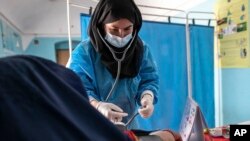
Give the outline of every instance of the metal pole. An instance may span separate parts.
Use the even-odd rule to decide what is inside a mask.
[[[185,28],[186,32],[186,47],[187,63],[187,69],[188,85],[188,95],[192,100],[192,76],[191,72],[192,72],[191,68],[191,64],[190,49],[190,41],[189,26],[189,21],[188,17],[189,13],[187,13],[186,16],[186,24]]]
[[[72,46],[71,33],[71,29],[70,14],[70,2],[69,1],[71,0],[67,0],[67,17],[68,31],[68,37],[69,51],[69,58],[68,62],[71,62]]]
[[[177,11],[185,13],[185,11],[177,9],[169,8],[161,7],[153,6],[141,5],[139,4],[136,6],[141,7],[148,8],[152,8],[164,10],[175,11]]]
[[[69,5],[76,7],[84,9],[91,9],[88,7],[77,4],[72,3]]]
[[[211,12],[203,12],[195,11],[191,11],[187,13],[186,16],[186,27],[185,25],[186,33],[186,48],[187,54],[186,52],[187,56],[187,66],[188,82],[188,96],[192,99],[193,94],[192,93],[192,69],[191,64],[192,66],[191,61],[192,61],[191,58],[190,43],[190,38],[189,23],[189,14],[191,13],[195,13],[210,14],[215,14]],[[204,20],[203,18],[202,20]]]

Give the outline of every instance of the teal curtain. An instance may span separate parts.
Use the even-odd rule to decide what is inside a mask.
[[[191,56],[192,72],[193,98],[199,105],[204,115],[205,119],[207,122],[209,127],[214,127],[215,125],[214,102],[214,58],[213,60],[214,54],[214,28],[212,27],[195,25],[191,25],[190,28],[190,36]]]

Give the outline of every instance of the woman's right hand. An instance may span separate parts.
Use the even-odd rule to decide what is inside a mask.
[[[111,103],[103,102],[100,101],[100,103],[99,101],[96,107],[97,110],[101,113],[107,118],[111,121],[115,123],[116,122],[121,122],[123,117],[127,116],[128,114],[123,112],[123,111],[120,107],[116,105]]]

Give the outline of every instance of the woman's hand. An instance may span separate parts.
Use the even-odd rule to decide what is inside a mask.
[[[153,97],[152,96],[148,94],[144,94],[141,100],[141,107],[138,111],[139,113],[143,118],[147,118],[151,116],[154,110],[153,99]]]
[[[99,101],[101,102],[98,102],[96,109],[101,113],[107,118],[111,121],[115,123],[116,122],[121,122],[123,117],[127,116],[128,114],[123,112],[123,110],[118,106],[112,103],[103,102]]]

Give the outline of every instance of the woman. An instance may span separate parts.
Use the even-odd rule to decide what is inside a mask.
[[[126,123],[138,112],[142,117],[147,118],[151,116],[154,109],[154,105],[157,101],[158,86],[159,80],[156,65],[148,48],[138,35],[138,33],[142,25],[142,18],[139,10],[133,0],[100,0],[95,9],[90,21],[90,24],[88,28],[89,39],[80,43],[75,49],[72,54],[72,58],[68,66],[79,75],[86,89],[91,104],[106,117],[113,122],[121,122]],[[135,120],[129,125],[129,129],[133,128],[134,129],[139,127]]]

